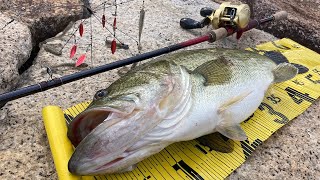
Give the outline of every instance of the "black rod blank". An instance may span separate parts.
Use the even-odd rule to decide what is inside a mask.
[[[96,67],[91,69],[85,70],[58,78],[53,79],[48,81],[44,81],[40,83],[25,87],[9,92],[0,95],[0,103],[4,103],[13,100],[39,92],[44,91],[56,87],[87,77],[104,72],[134,63],[164,54],[181,49],[182,48],[203,42],[211,39],[211,35],[207,35],[199,37],[180,43],[176,44],[166,47],[152,51],[128,58],[107,64]]]
[[[216,40],[240,31],[244,32],[254,28],[262,24],[275,20],[279,20],[283,19],[287,17],[287,13],[285,11],[281,11],[271,16],[260,20],[251,20],[246,28],[238,30],[231,29],[228,34],[215,33],[220,31],[218,30],[220,29],[211,31],[209,34],[176,44],[159,49],[128,58],[107,64],[103,65],[90,69],[82,71],[76,73],[53,79],[48,81],[44,81],[40,83],[25,87],[9,92],[0,95],[0,105],[12,100],[27,96],[32,94],[50,89],[56,87],[87,77],[104,72],[121,67],[127,65],[145,60],[154,57],[158,56],[181,49],[190,46],[203,42],[208,41],[212,42]],[[219,28],[225,31],[228,29],[223,28]]]

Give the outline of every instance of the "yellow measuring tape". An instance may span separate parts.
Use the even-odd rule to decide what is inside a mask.
[[[100,180],[109,179],[192,179],[224,179],[245,161],[255,149],[278,129],[303,112],[320,96],[320,55],[304,47],[289,39],[283,39],[273,42],[269,42],[247,50],[253,50],[263,54],[266,51],[277,51],[282,53],[290,62],[302,65],[308,68],[308,72],[297,75],[293,80],[271,86],[259,108],[250,119],[240,124],[248,136],[248,140],[241,142],[234,142],[234,151],[231,153],[220,153],[200,144],[194,140],[185,142],[181,142],[170,145],[159,153],[139,163],[137,167],[134,171],[121,174],[98,176],[90,176],[82,177],[73,175],[68,172],[67,163],[73,152],[72,146],[66,135],[67,131],[64,113],[74,117],[87,107],[89,103],[82,103],[67,109],[63,112],[59,107],[53,106],[48,106],[43,109],[43,118],[54,161],[59,178],[64,180],[79,179],[96,179]]]

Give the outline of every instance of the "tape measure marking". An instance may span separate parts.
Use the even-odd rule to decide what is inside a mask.
[[[320,96],[320,55],[288,39],[283,39],[272,43],[267,43],[258,46],[254,49],[260,53],[272,50],[280,52],[292,63],[300,64],[310,69],[306,73],[297,75],[294,79],[274,85],[270,88],[258,110],[254,113],[252,117],[241,124],[241,126],[248,135],[248,140],[240,142],[234,141],[234,151],[231,153],[222,153],[212,150],[208,147],[202,145],[194,140],[172,144],[159,153],[139,163],[137,168],[134,171],[121,174],[100,176],[95,176],[94,179],[177,179],[222,179],[226,177],[246,160],[257,147],[278,129],[303,112]],[[67,109],[65,113],[74,117],[88,106],[90,102],[86,102]],[[284,49],[278,47],[288,47]]]

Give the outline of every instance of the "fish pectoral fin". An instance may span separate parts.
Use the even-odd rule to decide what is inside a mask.
[[[214,59],[205,63],[204,63],[195,69],[193,72],[194,73],[202,75],[205,79],[205,83],[204,84],[205,86],[214,85],[219,85],[227,83],[231,80],[232,74],[232,70],[231,66],[234,64],[231,61],[221,56],[220,58],[220,56],[216,58],[218,59]]]
[[[247,137],[245,133],[241,127],[240,124],[232,124],[234,125],[220,126],[217,127],[217,131],[221,133],[223,135],[231,139],[239,141],[243,141],[247,139]]]
[[[217,132],[202,136],[196,139],[201,145],[209,147],[209,148],[219,152],[225,153],[229,153],[233,152],[234,146],[234,145],[233,141],[228,140],[230,139]]]
[[[221,114],[226,113],[224,112],[232,106],[235,105],[240,102],[252,93],[252,91],[249,92],[246,92],[239,95],[230,99],[224,103],[223,104],[223,105],[219,107],[218,112],[218,114]]]
[[[218,110],[218,113],[222,119],[222,120],[215,129],[223,135],[231,139],[241,141],[248,139],[245,133],[240,126],[240,124],[238,124],[239,120],[233,119],[237,116],[232,114],[232,110],[230,110],[232,107],[237,105],[250,95],[253,91],[248,91],[230,99],[220,106]]]
[[[274,76],[274,83],[277,83],[286,81],[293,78],[294,77],[298,74],[298,68],[296,68],[293,64],[287,63],[281,63],[272,71]]]

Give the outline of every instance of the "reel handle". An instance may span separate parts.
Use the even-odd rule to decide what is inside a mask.
[[[208,7],[203,7],[202,9],[201,7],[200,14],[203,18],[204,17],[210,16],[213,12],[214,10],[212,8]]]
[[[182,18],[180,21],[180,26],[184,29],[193,29],[202,28],[203,26],[204,25],[200,22],[190,18]]]

